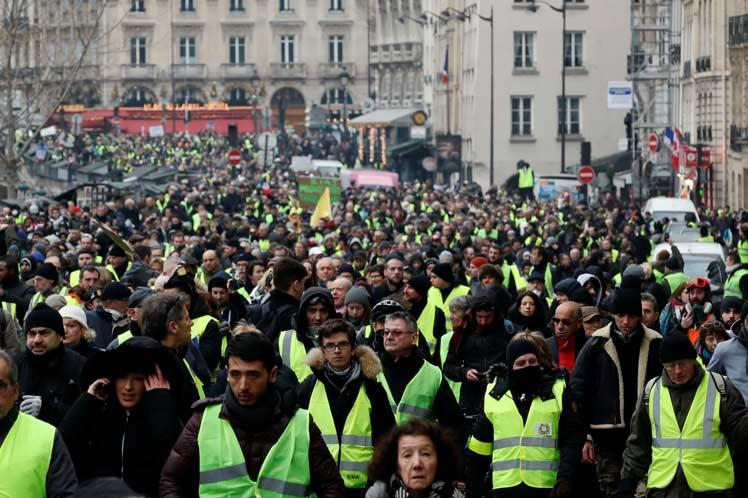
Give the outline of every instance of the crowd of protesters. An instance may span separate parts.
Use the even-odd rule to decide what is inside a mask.
[[[738,470],[748,459],[748,211],[700,209],[701,235],[724,247],[728,280],[716,293],[707,275],[685,275],[684,258],[675,246],[655,254],[655,245],[668,241],[668,223],[608,193],[592,206],[566,196],[542,203],[527,193],[467,184],[438,189],[431,181],[403,184],[396,190],[348,188],[333,206],[333,214],[311,225],[310,212],[301,208],[290,155],[348,156],[351,146],[325,136],[288,138],[287,151],[263,165],[252,137],[239,137],[243,161],[235,167],[225,162],[226,138],[208,134],[147,139],[143,137],[87,137],[77,152],[125,170],[143,163],[175,168],[186,175],[160,194],[143,198],[116,197],[96,205],[33,202],[21,208],[3,207],[0,245],[0,496],[293,496],[393,498],[418,497],[632,497],[646,489],[648,497],[746,496],[748,483]]]

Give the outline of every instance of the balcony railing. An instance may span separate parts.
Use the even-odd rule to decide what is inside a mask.
[[[271,76],[275,79],[298,79],[306,77],[306,65],[303,63],[271,63]]]
[[[172,66],[173,74],[175,79],[202,79],[206,77],[206,66],[203,64],[173,64]]]
[[[223,79],[253,79],[258,77],[258,72],[255,64],[222,64],[221,66],[222,72]]]
[[[356,67],[354,62],[346,62],[344,63],[321,63],[319,66],[319,74],[320,78],[329,79],[338,79],[345,69],[351,78],[356,76]]]
[[[121,78],[127,80],[151,80],[156,79],[156,66],[152,64],[130,65],[121,65]]]

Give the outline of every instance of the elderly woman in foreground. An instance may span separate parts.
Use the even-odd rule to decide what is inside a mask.
[[[458,478],[457,472],[460,467],[460,453],[454,440],[446,431],[430,421],[419,419],[413,419],[395,428],[377,445],[373,458],[369,466],[369,478],[375,482],[366,494],[366,498],[464,498],[462,493],[451,484]]]

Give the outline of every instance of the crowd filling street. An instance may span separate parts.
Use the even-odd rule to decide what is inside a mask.
[[[429,180],[401,183],[397,189],[348,187],[321,217],[301,207],[292,156],[337,159],[353,168],[356,146],[327,134],[284,137],[277,153],[268,158],[252,136],[239,136],[240,164],[228,164],[228,138],[205,133],[159,137],[85,135],[72,147],[45,143],[47,160],[106,161],[115,177],[144,164],[172,170],[178,179],[158,195],[118,196],[90,205],[36,198],[0,213],[0,461],[0,497],[242,497],[395,498],[748,497],[748,453],[748,212],[728,206],[663,217],[605,191],[591,204],[566,194],[548,201],[535,200],[533,166],[519,160],[516,188],[461,184],[445,189]],[[717,247],[723,257],[701,267],[678,239],[687,230],[696,234],[692,244]]]

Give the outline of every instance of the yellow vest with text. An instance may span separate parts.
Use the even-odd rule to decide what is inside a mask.
[[[372,408],[370,401],[365,391],[364,383],[361,383],[356,399],[351,410],[348,414],[342,432],[339,438],[324,384],[317,380],[313,389],[308,410],[321,432],[323,438],[338,467],[346,488],[365,488],[368,480],[367,465],[373,456],[374,450],[372,439],[371,414]]]
[[[398,424],[402,424],[412,418],[419,417],[434,420],[433,404],[442,380],[442,371],[437,367],[424,361],[420,369],[407,385],[399,402],[396,403],[388,385],[386,377],[382,371],[377,378],[384,388],[388,397],[392,411]]]
[[[264,498],[301,497],[314,496],[311,490],[311,475],[309,463],[309,449],[310,441],[309,430],[310,420],[309,413],[302,409],[297,410],[279,438],[264,458],[256,481],[251,480],[247,473],[246,462],[236,435],[229,421],[219,418],[221,404],[206,406],[197,437],[199,456],[199,493],[201,498],[249,497]]]
[[[305,346],[296,336],[296,332],[292,330],[281,331],[278,339],[279,351],[282,360],[284,364],[293,370],[297,377],[299,383],[303,382],[308,376],[312,375],[312,370],[304,361],[306,357],[307,353]]]
[[[565,382],[559,378],[552,387],[553,397],[545,401],[536,396],[532,402],[527,418],[524,423],[509,390],[499,400],[488,394],[484,399],[484,407],[485,415],[493,427],[492,458],[492,486],[494,490],[514,487],[523,483],[529,487],[550,489],[554,486],[560,460],[560,451],[558,445],[559,422],[562,411]]]
[[[705,372],[695,394],[681,431],[674,411],[668,387],[663,385],[661,378],[653,379],[646,388],[650,393],[648,407],[648,411],[652,432],[652,460],[648,471],[647,488],[664,489],[671,483],[680,465],[691,490],[695,492],[705,492],[732,489],[734,482],[734,470],[730,452],[720,428],[720,413],[721,395],[715,383],[714,376],[719,374]]]
[[[45,498],[47,477],[54,445],[55,429],[52,425],[20,412],[0,447],[0,467],[3,471],[0,480],[0,496],[16,498]]]

